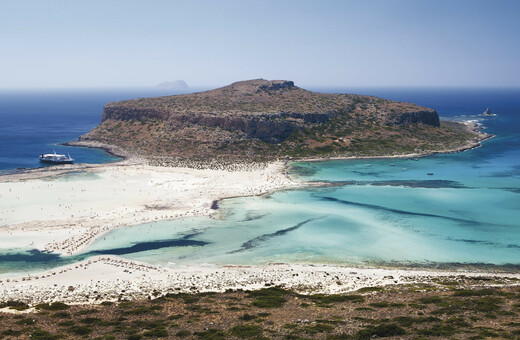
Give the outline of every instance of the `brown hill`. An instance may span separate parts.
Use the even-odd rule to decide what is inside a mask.
[[[83,137],[79,141],[95,141],[118,146],[137,154],[195,159],[222,158],[237,160],[270,159],[287,155],[298,157],[311,156],[353,156],[357,155],[376,156],[424,151],[434,151],[461,146],[474,135],[454,125],[441,125],[436,111],[409,103],[398,102],[375,97],[349,94],[327,94],[308,91],[296,86],[290,81],[256,79],[238,82],[218,89],[197,93],[164,97],[136,99],[106,104],[103,112],[102,123]]]

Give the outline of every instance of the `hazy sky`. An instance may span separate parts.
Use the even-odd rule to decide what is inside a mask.
[[[259,0],[160,1],[104,0],[100,1],[0,0],[0,88],[152,86],[164,81],[182,79],[192,86],[222,85],[238,80],[257,78],[294,80],[298,86],[520,86],[520,1],[406,0],[309,1]]]

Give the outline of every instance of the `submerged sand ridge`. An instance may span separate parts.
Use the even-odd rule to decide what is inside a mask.
[[[284,188],[294,187],[298,184],[285,176],[284,163],[277,162],[264,165],[244,165],[228,170],[158,167],[141,164],[115,164],[96,166],[80,165],[32,171],[26,174],[17,174],[0,177],[0,247],[35,249],[70,255],[80,252],[101,235],[114,228],[188,216],[210,215],[213,201],[228,197],[257,195]]]

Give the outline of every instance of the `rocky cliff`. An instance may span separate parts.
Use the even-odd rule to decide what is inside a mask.
[[[415,123],[420,123],[435,126],[440,126],[440,122],[438,114],[432,110],[419,110],[421,111],[401,112],[394,112],[386,113],[384,119],[385,124],[394,125],[401,125]]]
[[[330,154],[358,152],[363,140],[382,140],[380,145],[374,144],[376,153],[383,149],[388,150],[390,141],[408,134],[414,135],[410,140],[420,140],[420,146],[429,139],[427,135],[447,132],[440,125],[439,117],[435,110],[418,106],[414,104],[398,102],[375,97],[350,94],[327,94],[308,91],[298,87],[291,81],[271,81],[257,79],[233,83],[224,87],[204,92],[163,97],[135,99],[107,104],[104,109],[101,124],[86,135],[82,136],[81,140],[93,140],[130,149],[138,153],[156,154],[183,157],[231,156],[246,155],[253,157],[260,155],[277,157],[285,153],[297,156],[320,154]]]

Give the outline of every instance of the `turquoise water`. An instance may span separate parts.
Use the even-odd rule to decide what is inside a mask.
[[[96,243],[91,249],[100,249],[129,244],[139,238],[141,242],[169,238],[179,238],[186,234],[198,234],[192,239],[207,242],[205,246],[167,248],[124,255],[129,258],[138,259],[153,263],[175,265],[202,263],[233,263],[246,264],[276,261],[338,263],[418,263],[428,265],[436,263],[466,263],[517,264],[520,257],[520,236],[518,230],[518,193],[492,189],[463,188],[444,185],[425,183],[426,187],[419,187],[422,183],[415,182],[411,187],[404,183],[389,185],[356,184],[332,188],[278,192],[270,196],[227,200],[222,203],[223,216],[218,220],[202,218],[163,222],[115,231]]]
[[[21,252],[14,249],[0,251],[0,271],[33,270],[79,260],[95,254],[115,254],[128,258],[170,266],[181,266],[195,264],[259,264],[269,262],[298,262],[373,265],[416,265],[420,266],[461,265],[520,265],[520,91],[498,92],[467,92],[454,93],[450,92],[430,94],[409,92],[396,93],[390,98],[417,102],[422,105],[433,107],[450,119],[478,121],[497,137],[484,142],[481,148],[459,153],[438,155],[417,159],[372,159],[292,163],[290,169],[291,176],[304,180],[329,182],[329,187],[284,191],[260,197],[236,198],[222,201],[217,216],[165,221],[115,230],[95,242],[84,254],[69,259],[36,252]],[[497,117],[484,118],[477,115],[489,106],[498,113]]]
[[[302,190],[281,191],[266,197],[240,198],[222,201],[220,219],[201,218],[166,222],[115,231],[92,247],[107,248],[115,241],[130,243],[140,237],[149,240],[178,237],[186,233],[196,234],[193,239],[207,242],[205,246],[166,248],[123,255],[127,257],[171,266],[198,263],[222,264],[229,263],[251,264],[278,261],[353,264],[438,265],[455,264],[520,265],[520,91],[477,91],[461,90],[430,94],[411,91],[388,93],[392,99],[407,100],[436,108],[447,119],[477,121],[496,137],[484,142],[481,148],[459,153],[436,155],[418,159],[372,159],[293,163],[291,167],[291,175],[304,180],[330,182],[331,187]],[[482,117],[478,115],[489,105],[500,115],[496,117]]]

